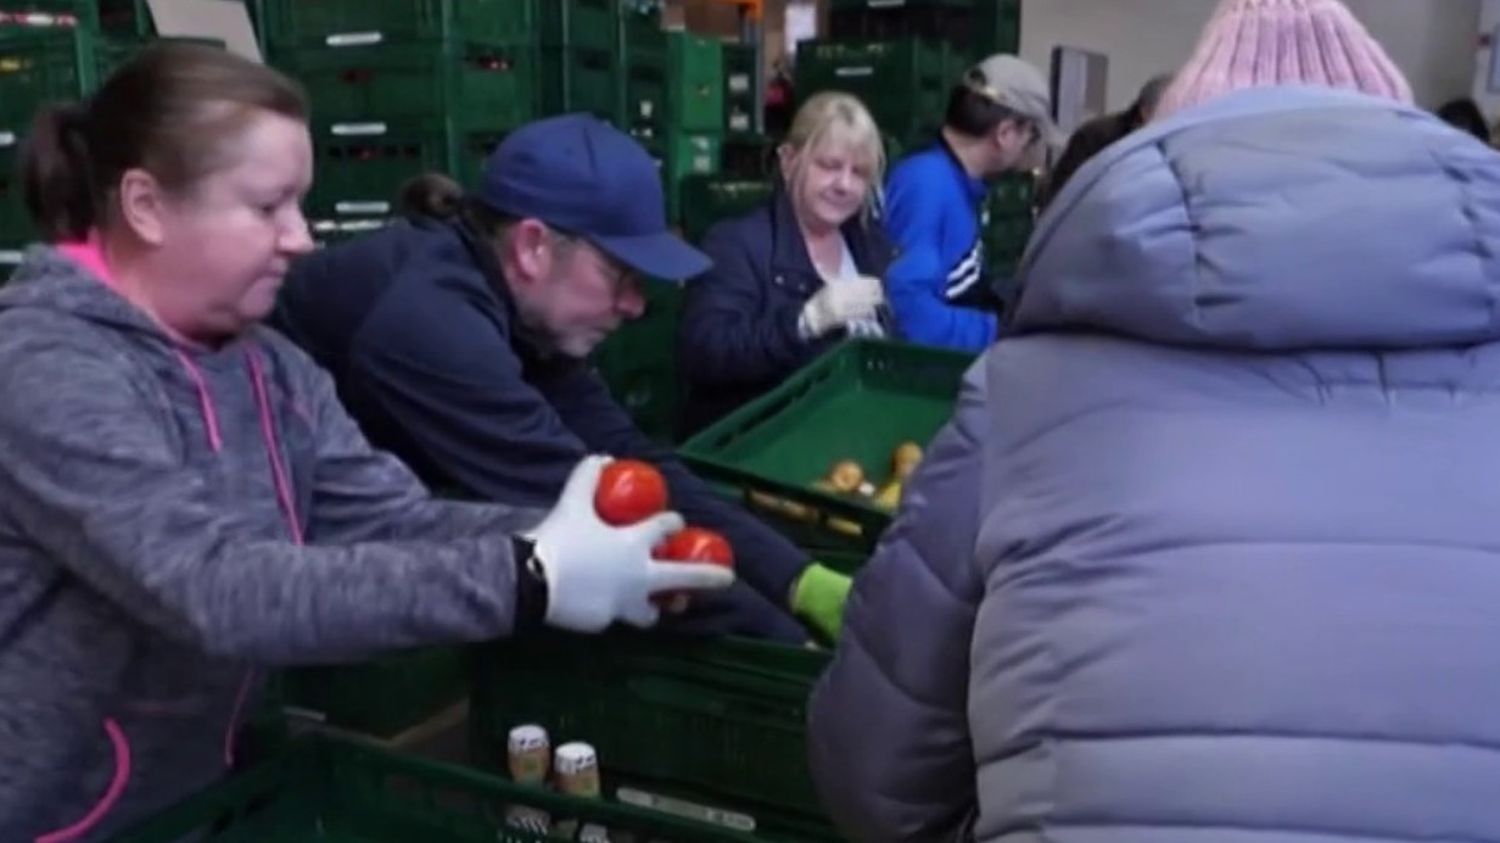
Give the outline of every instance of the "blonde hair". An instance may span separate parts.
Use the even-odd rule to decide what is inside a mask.
[[[797,111],[781,147],[800,155],[788,176],[789,186],[800,181],[809,163],[799,154],[829,143],[844,144],[856,153],[866,155],[870,162],[870,182],[862,213],[867,217],[878,204],[886,165],[886,156],[882,138],[875,121],[861,101],[851,94],[835,91],[823,91],[809,98]]]

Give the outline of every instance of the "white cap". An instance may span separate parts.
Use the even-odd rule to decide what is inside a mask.
[[[1051,116],[1051,98],[1048,84],[1040,72],[1030,64],[1012,55],[997,54],[988,57],[971,68],[964,76],[963,83],[969,89],[1012,111],[1035,124],[1044,143],[1054,147],[1060,144],[1061,136]]]
[[[508,748],[510,752],[521,752],[545,749],[548,745],[549,739],[548,734],[543,727],[532,724],[527,724],[513,727],[508,734]]]
[[[597,757],[594,749],[590,744],[579,742],[574,742],[561,745],[555,750],[554,765],[556,772],[560,775],[570,775],[596,768],[597,764]]]

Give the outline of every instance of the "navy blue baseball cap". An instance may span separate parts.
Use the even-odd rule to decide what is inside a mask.
[[[644,276],[674,281],[688,280],[710,269],[712,260],[667,229],[661,180],[656,163],[639,144],[614,127],[588,114],[569,114],[539,120],[510,133],[486,160],[475,197],[493,210],[513,217],[538,219],[566,233],[576,235]]]

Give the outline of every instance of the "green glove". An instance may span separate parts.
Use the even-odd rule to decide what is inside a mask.
[[[794,613],[808,624],[828,641],[837,641],[841,632],[845,607],[852,584],[851,578],[814,561],[807,567],[795,582],[792,592],[791,607]]]

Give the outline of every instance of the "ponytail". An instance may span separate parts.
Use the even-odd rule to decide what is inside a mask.
[[[411,178],[400,187],[397,198],[398,211],[406,217],[422,217],[449,220],[458,216],[463,206],[463,191],[460,185],[448,176],[435,172],[429,172]]]
[[[19,156],[20,175],[25,205],[34,224],[44,238],[50,242],[83,240],[98,223],[91,173],[89,114],[86,104],[68,103],[45,106],[34,117],[30,130],[22,143]]]

